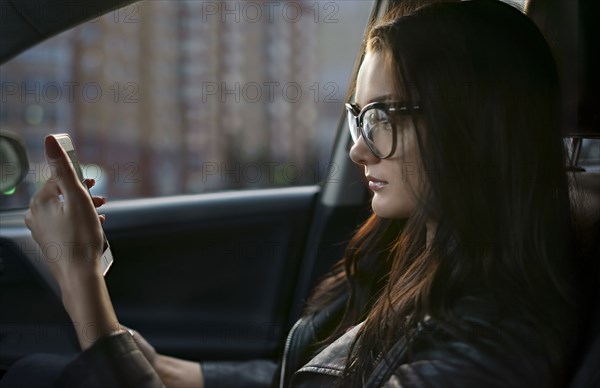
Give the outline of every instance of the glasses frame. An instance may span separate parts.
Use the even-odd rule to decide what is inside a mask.
[[[415,103],[408,101],[387,101],[383,102],[380,101],[366,104],[362,109],[355,103],[345,103],[348,120],[352,119],[355,120],[355,124],[358,131],[355,138],[352,127],[349,120],[349,130],[354,143],[358,142],[361,135],[370,152],[379,159],[385,159],[390,157],[396,150],[397,136],[395,125],[393,118],[394,115],[407,116],[411,115],[415,112],[419,112],[421,108],[419,103]],[[363,127],[363,122],[366,112],[373,109],[381,109],[387,113],[391,118],[393,142],[391,151],[386,155],[380,154],[376,149],[372,141],[367,137]]]

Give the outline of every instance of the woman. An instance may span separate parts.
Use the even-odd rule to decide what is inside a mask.
[[[279,371],[273,381],[283,386],[524,386],[552,386],[565,384],[577,313],[570,261],[571,242],[569,201],[559,123],[558,82],[554,61],[543,38],[532,22],[511,6],[492,0],[430,4],[403,18],[392,14],[370,30],[352,104],[347,104],[349,124],[354,142],[349,155],[363,169],[373,196],[373,213],[351,241],[344,257],[314,292],[304,316],[291,331]],[[63,372],[62,381],[74,385],[160,386],[174,378],[243,386],[242,382],[223,376],[209,364],[195,364],[156,355],[140,336],[135,342],[119,326],[98,265],[102,243],[101,228],[93,204],[101,205],[99,198],[91,201],[69,166],[65,153],[48,137],[45,148],[50,161],[58,166],[57,174],[34,197],[25,221],[37,243],[76,241],[87,250],[75,250],[73,259],[50,264],[61,289],[65,308],[78,328],[93,326],[99,331],[95,341],[80,329],[77,334],[83,351]],[[271,370],[256,363],[258,370]]]

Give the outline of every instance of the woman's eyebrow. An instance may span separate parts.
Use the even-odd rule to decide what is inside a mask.
[[[371,103],[376,102],[383,102],[388,101],[397,100],[394,96],[393,94],[389,93],[387,94],[381,95],[374,98],[369,99],[366,104],[362,105],[362,106],[357,103],[355,97],[351,99],[352,103],[351,104],[356,107],[359,111],[365,106]]]
[[[369,103],[378,102],[389,101],[394,99],[394,96],[391,94],[385,94],[371,99],[367,102]]]

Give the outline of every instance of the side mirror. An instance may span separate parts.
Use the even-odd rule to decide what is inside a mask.
[[[29,167],[25,144],[21,137],[15,133],[4,130],[0,130],[0,193],[5,193],[15,189],[27,174]]]

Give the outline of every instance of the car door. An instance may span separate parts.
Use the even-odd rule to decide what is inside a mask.
[[[4,370],[21,355],[40,351],[70,354],[78,350],[72,326],[60,302],[60,291],[47,269],[46,258],[60,257],[62,247],[37,247],[23,221],[29,196],[48,178],[41,147],[45,133],[70,132],[87,176],[97,180],[96,194],[110,198],[100,212],[107,214],[104,227],[116,260],[106,279],[120,322],[141,332],[159,352],[197,360],[275,358],[290,324],[297,318],[312,285],[343,253],[344,243],[367,213],[366,192],[347,154],[348,135],[342,118],[344,94],[357,69],[357,55],[365,26],[383,4],[363,1],[270,4],[235,2],[154,2],[130,4],[89,21],[2,65],[2,128],[19,134],[26,142],[31,164],[25,181],[12,193],[3,193],[0,217],[0,364]],[[37,28],[46,37],[97,14],[71,12],[65,20],[45,20],[42,2],[26,1],[18,11],[51,28]],[[25,34],[14,39],[18,26],[10,24],[2,29],[1,40],[13,39],[4,59],[40,38]],[[53,67],[56,78],[50,78],[47,66]],[[107,3],[105,11],[117,5]],[[47,56],[56,59],[50,66]]]

